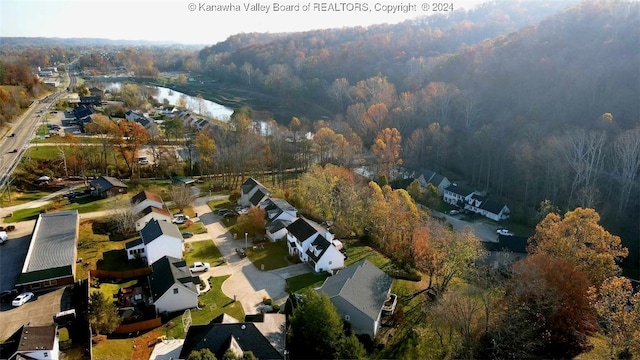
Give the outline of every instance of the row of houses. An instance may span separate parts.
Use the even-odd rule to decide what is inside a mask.
[[[333,273],[340,269],[344,268],[344,255],[341,251],[342,243],[338,240],[334,239],[334,235],[328,229],[312,220],[300,216],[296,208],[283,199],[270,197],[270,191],[263,185],[254,179],[249,177],[241,186],[241,193],[238,201],[240,205],[249,207],[256,206],[265,210],[266,236],[272,242],[286,238],[289,255],[297,257],[301,261],[308,264],[317,272],[324,272]]]
[[[449,179],[442,175],[430,170],[424,170],[418,178],[421,186],[425,188],[430,184],[434,186],[438,189],[439,194],[442,194],[444,202],[486,217],[495,221],[499,221],[508,219],[510,215],[510,211],[507,205],[493,200],[488,197],[482,192],[467,189],[449,181]]]

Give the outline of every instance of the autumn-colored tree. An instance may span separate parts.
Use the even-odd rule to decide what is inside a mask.
[[[333,156],[333,152],[337,138],[337,136],[333,130],[327,127],[321,127],[316,133],[313,139],[313,145],[312,150],[319,156],[319,160],[321,164],[323,164],[330,160]]]
[[[633,294],[633,288],[631,282],[628,278],[620,277],[613,277],[605,280],[599,288],[593,287],[589,289],[589,299],[598,317],[598,323],[601,331],[607,339],[611,359],[630,356],[640,356],[640,314],[640,293]]]
[[[378,133],[371,148],[372,153],[377,157],[378,175],[383,176],[391,177],[392,170],[397,166],[402,165],[402,159],[400,159],[402,137],[397,129],[386,128]]]
[[[101,154],[101,161],[102,165],[101,170],[104,174],[107,174],[107,156],[109,147],[113,145],[113,141],[118,135],[118,125],[102,114],[96,114],[86,128],[87,133],[97,136],[100,141],[102,151]]]
[[[237,221],[236,228],[237,232],[241,234],[243,233],[247,233],[250,235],[255,236],[264,234],[265,226],[265,210],[259,207],[253,207],[248,210],[248,212],[239,216]]]
[[[605,278],[617,275],[621,270],[617,263],[628,255],[628,249],[622,246],[620,238],[607,232],[599,223],[600,217],[594,209],[584,208],[578,208],[568,212],[563,217],[554,213],[548,214],[536,227],[536,232],[529,240],[528,251],[532,254],[544,254],[556,258],[568,260],[579,269],[585,272],[594,285],[599,286]]]
[[[374,134],[378,133],[389,125],[389,111],[384,103],[377,103],[372,105],[371,105],[363,115],[363,119],[362,119],[365,129],[367,129],[367,133]]]
[[[508,358],[534,355],[546,358],[562,358],[575,356],[584,350],[587,343],[587,336],[595,331],[595,317],[587,297],[587,292],[591,284],[586,274],[567,260],[551,257],[544,254],[536,254],[514,264],[512,277],[507,285],[506,296],[499,308],[502,309],[501,320],[490,332],[494,348],[493,356],[500,358]]]
[[[195,143],[195,148],[199,158],[201,171],[203,171],[207,174],[211,174],[215,153],[216,148],[216,144],[214,140],[208,136],[205,132],[201,132],[196,136]]]
[[[171,186],[169,193],[171,197],[171,201],[177,206],[180,213],[182,213],[187,207],[192,205],[195,200],[195,197],[192,191],[192,188],[187,186]]]
[[[123,158],[132,178],[133,176],[136,163],[137,165],[138,152],[143,145],[147,144],[149,138],[149,134],[143,126],[137,123],[124,120],[121,120],[117,126],[118,136],[111,139]]]

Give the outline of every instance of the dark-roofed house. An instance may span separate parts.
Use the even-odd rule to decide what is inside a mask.
[[[466,199],[465,209],[481,215],[496,221],[504,220],[509,218],[510,212],[509,208],[504,204],[500,204],[474,192]]]
[[[170,256],[176,258],[182,258],[184,247],[184,239],[178,227],[174,223],[151,219],[140,232],[141,237],[126,244],[125,247],[129,261],[141,257],[145,258],[148,264],[152,264],[164,256]]]
[[[276,220],[267,223],[265,227],[265,234],[268,239],[273,242],[285,238],[287,234],[287,226],[291,224],[291,221],[283,220]]]
[[[467,199],[473,192],[462,187],[457,186],[455,183],[445,188],[443,195],[443,201],[449,204],[463,207],[465,202],[466,204]]]
[[[94,86],[88,89],[92,96],[96,96],[103,97],[105,92],[103,89],[98,88]]]
[[[26,291],[35,291],[69,285],[75,283],[75,269],[77,257],[77,243],[79,227],[79,218],[77,209],[53,213],[40,214],[36,222],[26,258],[21,272],[18,277],[16,287],[22,287]]]
[[[149,134],[157,134],[157,124],[150,118],[142,114],[130,110],[125,113],[125,117],[127,121],[131,122],[135,122],[139,124],[149,132]]]
[[[312,241],[306,252],[308,263],[313,267],[315,272],[321,272],[325,271],[331,273],[339,269],[344,268],[344,256],[334,245],[332,241],[328,241],[321,233]]]
[[[428,184],[432,184],[434,186],[438,189],[439,194],[443,194],[445,190],[451,183],[446,177],[430,170],[425,170],[418,179],[422,187],[426,188]]]
[[[222,359],[227,351],[230,350],[238,357],[242,357],[244,352],[252,352],[257,359],[284,359],[284,350],[279,351],[261,331],[257,323],[250,322],[234,323],[218,323],[213,321],[206,325],[192,325],[188,330],[179,358],[186,359],[191,352],[203,349],[209,349],[218,359]],[[284,328],[279,336],[284,338]]]
[[[156,194],[146,191],[142,191],[130,199],[132,215],[136,221],[136,231],[141,231],[147,223],[153,219],[160,221],[172,222],[172,217],[170,211],[160,196]]]
[[[374,339],[379,329],[383,307],[389,295],[393,279],[374,265],[365,259],[339,271],[336,275],[327,278],[317,292],[327,294],[340,315],[351,325],[351,330],[356,334],[367,335]]]
[[[101,105],[101,100],[102,102],[101,96],[96,96],[90,95],[92,96],[80,96],[79,99],[79,104],[82,105],[94,105],[98,106]]]
[[[40,326],[34,326],[24,325],[13,334],[0,345],[0,359],[6,359],[10,360],[21,359],[35,360],[46,359],[57,360],[60,358],[59,353],[59,341],[56,325]]]
[[[482,245],[488,251],[483,263],[491,266],[495,268],[506,268],[514,262],[527,256],[527,249],[528,237],[514,236],[508,236],[498,235],[498,242],[483,242]]]
[[[267,222],[271,222],[276,220],[280,220],[295,221],[297,217],[297,209],[287,202],[286,200],[278,198],[268,198],[262,203],[260,207],[264,208]]]
[[[333,234],[318,224],[310,220],[303,218],[299,218],[286,227],[287,231],[287,244],[290,256],[296,256],[303,262],[309,263],[316,271],[325,271],[331,273],[335,270],[344,267],[344,256],[337,250],[333,244]],[[308,252],[313,243],[314,245],[312,251]],[[334,250],[341,256],[336,256]]]
[[[256,206],[268,196],[269,192],[266,187],[265,187],[253,178],[248,178],[241,186],[241,192],[239,202],[240,205],[247,207]]]
[[[149,276],[150,288],[157,313],[170,313],[198,307],[198,298],[200,287],[200,277],[192,275],[184,260],[168,256],[164,256],[152,264],[152,272]]]
[[[121,181],[113,177],[106,176],[102,176],[95,179],[90,182],[91,192],[93,196],[98,196],[104,198],[127,193],[128,186]]]

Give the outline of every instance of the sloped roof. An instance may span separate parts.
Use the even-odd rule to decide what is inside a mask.
[[[164,203],[161,209],[153,206],[149,206],[143,209],[138,213],[141,213],[143,217],[144,216],[148,215],[148,214],[153,212],[154,213],[162,215],[169,217],[171,217],[171,214],[168,208]]]
[[[142,238],[145,244],[146,245],[163,235],[167,235],[178,239],[183,240],[182,235],[178,227],[174,224],[164,221],[159,221],[155,219],[151,219],[140,232]]]
[[[158,195],[154,193],[144,190],[146,191],[142,191],[134,196],[130,199],[130,203],[133,205],[140,203],[147,199],[153,201],[157,202],[161,204],[163,203],[163,199]]]
[[[326,293],[331,298],[340,297],[374,321],[377,319],[386,299],[393,280],[390,276],[365,259],[339,271],[337,274],[327,278],[318,292]]]
[[[243,352],[250,351],[259,359],[283,359],[283,357],[257,328],[252,322],[245,322],[243,323],[212,323],[205,325],[192,325],[188,330],[183,347],[180,354],[180,358],[187,358],[191,352],[205,348],[210,349],[218,359],[223,358],[224,354],[234,342]]]
[[[306,252],[309,257],[315,262],[322,258],[327,249],[332,245],[324,236],[318,235],[313,241],[310,245]]]
[[[490,212],[494,214],[499,214],[502,209],[507,205],[500,203],[499,203],[490,199],[488,199],[482,203],[480,207],[481,208]]]
[[[313,235],[318,232],[316,228],[310,224],[311,223],[304,218],[299,218],[295,221],[287,226],[287,231],[297,239],[300,241],[304,241]]]
[[[291,221],[283,220],[277,220],[270,222],[265,226],[266,230],[272,233],[278,232],[279,231],[285,228],[290,224],[291,224]]]
[[[144,243],[141,237],[131,241],[125,244],[125,249],[130,249],[134,247],[138,246]]]
[[[514,236],[508,236],[498,235],[498,242],[483,242],[482,244],[484,248],[488,251],[506,251],[523,254],[528,254],[526,249],[528,241],[528,237]]]
[[[186,265],[183,260],[168,256],[164,256],[151,264],[152,272],[149,276],[151,292],[155,302],[157,300],[163,295],[176,283],[180,283],[184,285],[195,293],[198,293],[197,288],[193,285],[185,285],[191,282],[195,284],[199,284],[199,277],[193,276],[188,269],[183,271],[178,267],[183,267]]]
[[[53,350],[57,329],[56,325],[36,326],[23,325],[7,339],[4,343],[0,344],[0,359],[8,359],[18,352],[27,352],[37,350]]]
[[[429,182],[437,187],[438,186],[446,179],[444,176],[437,173],[436,172]]]
[[[248,194],[254,187],[258,186],[265,190],[266,192],[267,188],[266,187],[256,180],[254,178],[250,177],[241,185],[241,190],[243,194]]]
[[[252,205],[257,206],[268,194],[261,189],[263,188],[259,189],[258,189],[250,199],[251,200],[249,200]]]
[[[128,188],[128,186],[121,181],[113,177],[106,176],[102,176],[98,178],[91,181],[90,184],[93,187],[100,190],[102,192],[109,189],[113,187],[117,187]]]
[[[75,267],[76,245],[79,227],[79,218],[77,210],[70,210],[53,213],[40,214],[36,223],[22,271],[23,274],[28,273],[59,268]],[[66,269],[65,273],[70,272]]]
[[[474,191],[469,190],[459,186],[453,184],[444,189],[447,191],[449,191],[462,196],[465,197],[472,193]]]

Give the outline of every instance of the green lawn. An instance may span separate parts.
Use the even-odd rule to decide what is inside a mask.
[[[119,251],[124,251],[124,244],[129,240],[121,241],[112,241],[105,233],[104,226],[104,222],[93,220],[81,220],[79,231],[78,259],[82,259],[82,263],[77,264],[76,269],[76,277],[79,279],[87,278],[89,269],[97,269],[98,261],[103,259],[103,254],[110,254]]]
[[[187,264],[191,264],[196,261],[207,262],[212,266],[218,266],[226,264],[225,260],[213,241],[209,239],[210,240],[199,241],[186,244],[185,259]]]
[[[120,289],[128,287],[136,284],[139,280],[132,280],[122,283],[117,284],[107,283],[101,283],[99,290],[93,290],[102,292],[104,296],[108,299],[113,299],[113,295],[119,293]]]
[[[202,234],[207,232],[206,227],[200,222],[194,222],[196,223],[191,222],[189,226],[189,222],[186,223],[181,225],[179,225],[180,232],[191,232],[195,234]]]
[[[250,243],[246,252],[248,257],[258,269],[261,269],[264,264],[264,270],[267,271],[285,267],[291,264],[285,259],[288,254],[287,246],[285,240],[273,243],[269,242],[262,245],[262,249],[259,248],[253,249]],[[242,247],[244,247],[244,242],[242,241]]]
[[[31,201],[38,200],[45,196],[49,195],[52,192],[46,191],[25,191],[17,192],[12,189],[11,196],[11,201],[10,205],[8,202],[8,194],[6,191],[3,195],[1,200],[0,205],[5,206],[13,206],[26,203]]]
[[[374,249],[359,242],[355,241],[353,242],[348,242],[344,244],[346,250],[347,258],[345,261],[345,266],[351,265],[365,258],[376,266],[384,270],[388,266],[391,264],[390,260],[378,252]]]
[[[321,286],[324,281],[329,275],[328,273],[324,272],[322,273],[309,273],[296,276],[286,279],[286,287],[285,291],[290,294],[293,293],[300,293],[306,290],[312,289]]]
[[[120,202],[123,198],[122,196],[118,196],[104,199],[91,196],[70,201],[64,199],[55,201],[46,206],[44,209],[50,212],[69,210],[76,210],[80,213],[86,213],[106,210],[112,208]],[[9,222],[18,222],[36,219],[42,208],[30,208],[26,209],[22,209],[14,212],[13,216],[9,217],[4,221]]]
[[[221,291],[222,284],[230,275],[210,278],[212,286],[211,290],[199,298],[199,302],[204,306],[201,310],[195,309],[191,309],[192,324],[207,324],[216,317],[223,313],[225,313],[242,322],[245,315],[240,302],[235,302]],[[171,320],[175,326],[166,329],[166,333],[167,337],[178,338],[184,338],[186,334],[182,326],[182,313]]]
[[[126,359],[130,359],[133,349],[133,339],[110,339],[101,342],[93,346],[93,359],[100,360]]]

